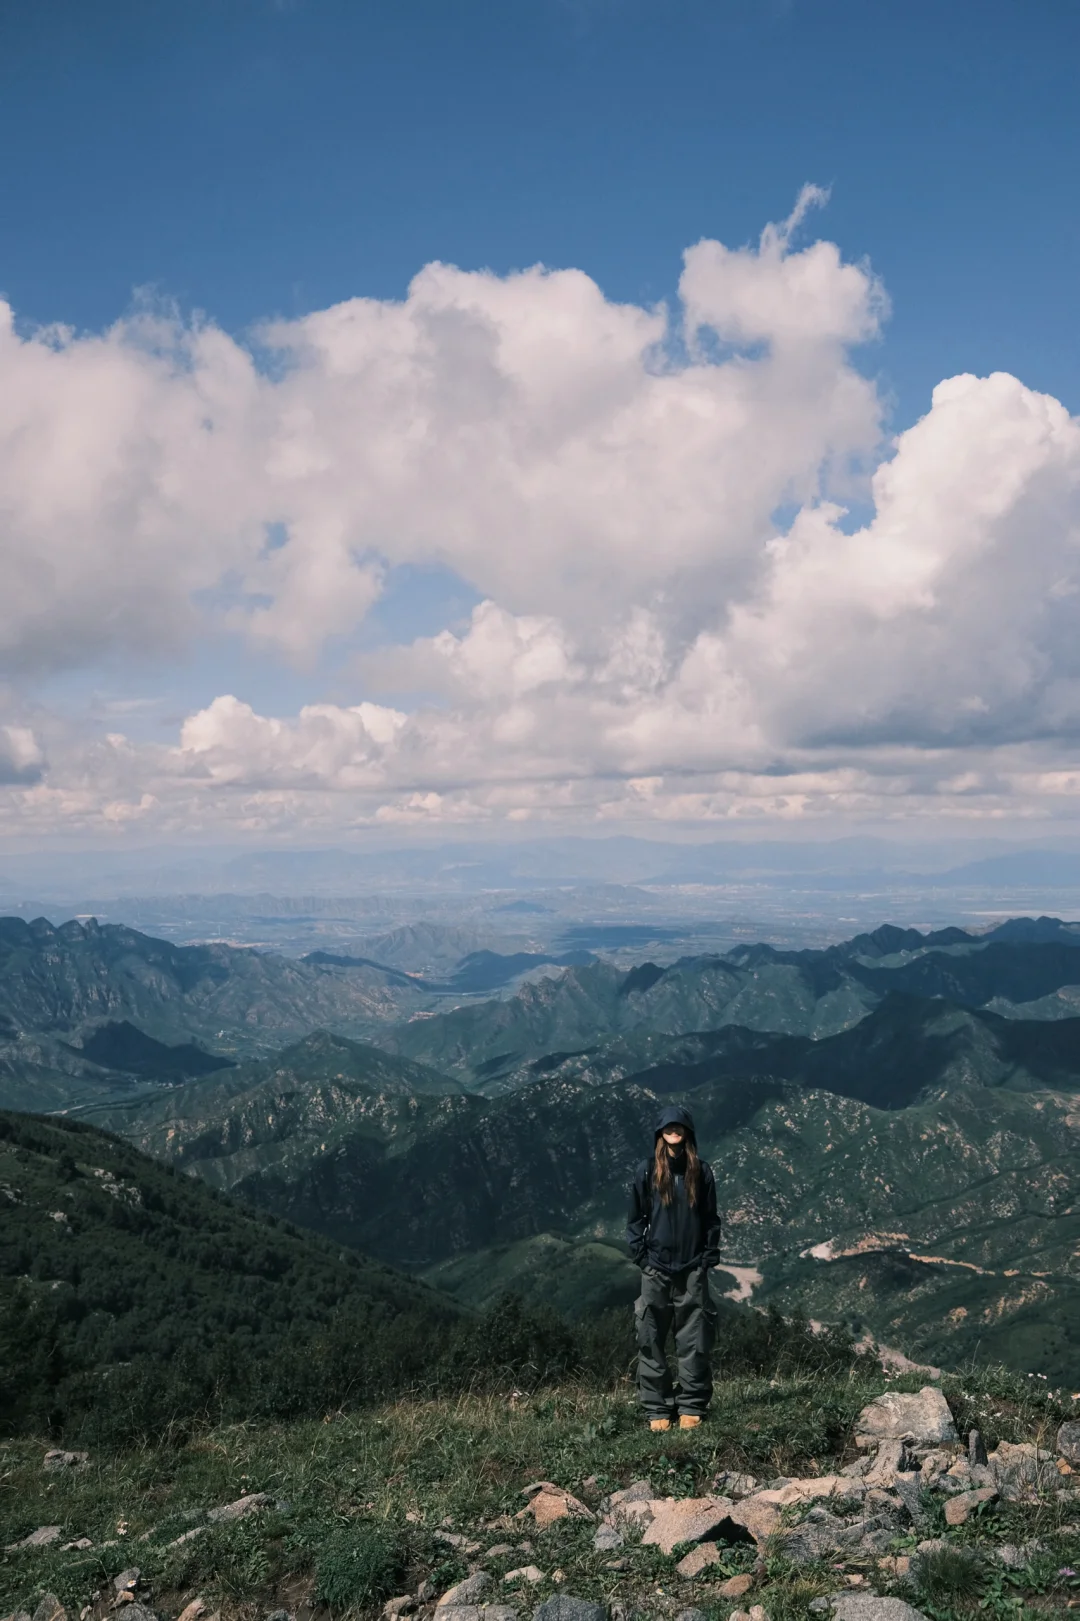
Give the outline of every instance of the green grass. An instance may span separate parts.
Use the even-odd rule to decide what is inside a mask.
[[[579,1596],[635,1604],[657,1615],[694,1603],[720,1621],[736,1606],[715,1596],[719,1579],[754,1566],[754,1549],[731,1547],[707,1579],[687,1584],[674,1574],[675,1559],[633,1544],[618,1551],[626,1569],[607,1569],[613,1555],[594,1553],[589,1522],[563,1521],[539,1534],[525,1522],[485,1530],[489,1522],[521,1510],[527,1481],[553,1479],[594,1506],[605,1492],[645,1475],[663,1496],[707,1493],[719,1469],[740,1468],[766,1481],[779,1474],[825,1473],[850,1456],[853,1420],[886,1381],[862,1366],[845,1373],[719,1381],[710,1422],[700,1433],[651,1435],[625,1383],[607,1392],[567,1386],[520,1396],[486,1394],[398,1403],[291,1425],[234,1425],[114,1453],[94,1452],[86,1470],[45,1475],[41,1466],[46,1442],[19,1438],[0,1446],[0,1547],[44,1524],[60,1524],[63,1542],[89,1536],[93,1550],[65,1554],[53,1549],[5,1555],[0,1563],[0,1614],[32,1604],[43,1591],[55,1592],[75,1615],[87,1603],[103,1614],[102,1591],[122,1569],[138,1564],[159,1614],[172,1616],[196,1593],[229,1620],[249,1604],[294,1610],[304,1599],[331,1614],[375,1614],[388,1595],[414,1590],[426,1578],[441,1592],[481,1560],[497,1579],[516,1565],[536,1563],[547,1579],[519,1601],[524,1612],[557,1589],[550,1577],[562,1569],[564,1590]],[[888,1583],[876,1567],[859,1567],[873,1587],[912,1598],[936,1621],[988,1613],[1010,1616],[1062,1613],[1077,1582],[1057,1574],[1062,1565],[1080,1569],[1080,1537],[1059,1530],[1068,1511],[1058,1504],[1005,1506],[996,1517],[949,1534],[952,1557],[923,1588]],[[966,1388],[969,1407],[1011,1440],[1043,1432],[1058,1416],[1044,1389],[999,1373]],[[843,1586],[845,1573],[829,1566],[793,1567],[769,1557],[753,1591],[773,1621],[805,1616],[808,1600]],[[249,1519],[208,1528],[176,1548],[168,1544],[205,1520],[206,1510],[254,1490],[270,1493],[272,1504]],[[1050,1550],[1039,1568],[1006,1576],[985,1554],[992,1541],[1024,1542],[1035,1536]],[[968,1557],[993,1573],[983,1588],[948,1577]],[[437,1537],[440,1529],[463,1533],[482,1545],[472,1558]],[[514,1551],[488,1562],[485,1550],[503,1541]],[[917,1388],[918,1376],[890,1383]]]

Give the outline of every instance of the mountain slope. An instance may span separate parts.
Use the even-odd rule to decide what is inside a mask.
[[[404,1311],[424,1318],[430,1332],[454,1314],[446,1299],[366,1259],[239,1206],[84,1123],[50,1121],[4,1111],[0,1117],[0,1423],[32,1418],[35,1400],[60,1408],[108,1403],[108,1389],[93,1382],[101,1372],[142,1359],[162,1370],[179,1357],[195,1384],[214,1364],[238,1381],[249,1365],[345,1320],[362,1324],[371,1344]],[[155,1401],[164,1402],[164,1376],[150,1382]]]
[[[16,918],[0,918],[0,1040],[10,1044],[30,1036],[58,1035],[82,1044],[87,1056],[111,1068],[156,1073],[176,1065],[153,1063],[146,1049],[138,1058],[131,1049],[139,1034],[170,1045],[211,1044],[224,1055],[272,1050],[315,1027],[330,1024],[346,1034],[363,1034],[372,1026],[423,1005],[424,998],[405,977],[372,967],[346,971],[218,944],[177,946],[119,925],[71,922],[55,927],[42,918],[30,924]],[[115,1026],[126,1023],[137,1030],[118,1054]],[[112,1032],[112,1052],[96,1051],[103,1044],[100,1027]]]

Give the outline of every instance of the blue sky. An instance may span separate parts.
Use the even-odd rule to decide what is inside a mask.
[[[232,331],[273,314],[296,315],[358,293],[400,298],[416,269],[433,258],[502,272],[539,262],[585,268],[613,299],[647,302],[672,294],[683,247],[707,234],[738,244],[786,211],[804,180],[833,186],[825,229],[850,256],[869,255],[895,304],[877,362],[897,395],[900,422],[922,412],[935,381],[956,371],[1007,369],[1078,408],[1078,347],[1072,340],[1080,250],[1078,191],[1080,11],[1071,0],[477,0],[280,0],[52,1],[3,9],[0,130],[9,159],[0,232],[0,284],[24,319],[97,328],[117,318],[141,284],[206,311]]]
[[[834,408],[842,416],[809,475],[800,438],[772,491],[782,527],[826,496],[850,507],[837,532],[874,519],[868,487],[821,471],[835,457],[867,474],[889,456],[889,437],[926,414],[935,384],[959,373],[1004,372],[1075,413],[1080,406],[1075,310],[1080,254],[1077,200],[1080,12],[1071,0],[518,0],[212,0],[55,0],[4,10],[0,23],[0,137],[9,156],[0,224],[0,284],[26,348],[60,344],[71,364],[50,405],[69,426],[93,340],[147,298],[187,326],[203,314],[265,367],[259,324],[278,317],[307,343],[307,317],[353,298],[396,302],[432,260],[503,279],[534,264],[584,271],[608,302],[581,318],[597,344],[612,304],[674,310],[668,357],[677,355],[681,255],[704,237],[756,255],[763,226],[786,217],[807,182],[830,190],[793,231],[788,265],[819,236],[834,244],[877,313],[843,336],[806,400],[807,421]],[[183,835],[204,813],[182,808],[140,747],[175,747],[181,722],[226,695],[290,726],[304,703],[455,713],[473,731],[480,659],[525,658],[514,692],[594,691],[575,725],[584,739],[600,726],[596,683],[635,651],[634,746],[532,753],[500,776],[548,786],[497,809],[488,766],[449,770],[454,744],[430,729],[409,743],[411,767],[394,775],[331,716],[333,767],[312,766],[304,744],[231,773],[240,722],[220,711],[194,747],[204,778],[247,786],[246,818],[276,835],[325,816],[361,828],[372,815],[474,817],[623,815],[569,786],[587,779],[646,782],[628,815],[689,820],[741,814],[717,773],[806,777],[779,808],[754,789],[755,815],[800,816],[813,799],[807,751],[827,749],[810,773],[834,773],[819,814],[871,819],[900,814],[982,815],[949,797],[964,794],[991,815],[1073,817],[1071,658],[1037,651],[1071,639],[1071,506],[1053,510],[1059,542],[1030,611],[997,627],[1016,679],[1001,681],[986,646],[956,664],[963,611],[927,630],[947,591],[924,587],[910,644],[955,695],[954,712],[926,731],[924,698],[893,678],[855,714],[831,697],[851,674],[822,675],[811,701],[790,686],[760,711],[710,710],[715,752],[686,764],[698,786],[673,785],[684,765],[646,740],[671,726],[647,714],[645,665],[685,684],[685,660],[739,610],[763,620],[796,585],[749,580],[743,562],[709,572],[702,547],[654,532],[674,560],[670,580],[627,568],[603,649],[564,599],[575,560],[509,573],[496,554],[522,545],[523,518],[455,513],[453,541],[432,537],[454,496],[443,492],[423,519],[391,502],[371,527],[371,473],[340,494],[351,451],[320,439],[327,486],[292,516],[266,493],[144,523],[146,495],[89,494],[48,535],[13,458],[12,499],[28,503],[9,540],[24,560],[70,543],[100,575],[148,571],[143,597],[85,599],[113,635],[72,636],[72,608],[36,583],[10,642],[6,680],[14,827],[35,795],[75,834],[96,834],[100,815]],[[1045,522],[1045,485],[1066,482],[1071,448],[1058,469],[1024,472],[1027,505],[1001,506],[985,544],[976,593],[997,579],[1007,599],[1026,526]],[[936,442],[911,441],[911,479],[934,477],[957,432],[1021,446],[1017,402],[983,395],[944,413]],[[189,603],[208,601],[216,554],[179,578],[169,612],[141,609],[160,583],[146,551],[151,529],[172,552],[219,547],[221,592],[238,579],[247,617],[192,621]],[[258,581],[229,537],[282,522],[304,569]],[[135,752],[96,795],[74,791],[100,770],[70,751],[108,721],[111,703]],[[722,294],[717,356],[753,363],[780,341],[772,324],[752,334]],[[544,469],[560,535],[580,521],[582,558],[591,546],[587,499]],[[133,491],[174,453],[133,449],[125,425],[115,452]],[[336,357],[288,417],[326,420]],[[426,646],[376,668],[372,651],[443,633],[461,643]],[[761,683],[728,647],[714,685]],[[485,308],[491,331],[524,333],[534,313],[523,304],[513,316]],[[760,519],[747,517],[738,541],[717,541],[717,556],[761,546]],[[432,296],[462,320],[476,302],[465,283]],[[933,577],[973,595],[942,540]],[[453,389],[481,360],[441,354]],[[555,725],[554,713],[523,712],[516,737]],[[873,380],[874,403],[842,404],[858,375]],[[315,601],[297,592],[341,546]],[[463,632],[481,600],[508,617]],[[421,408],[413,401],[388,442],[405,444]],[[711,603],[711,629],[700,613],[669,608],[681,595]],[[100,413],[127,411],[102,372]],[[670,465],[672,504],[698,474]],[[5,378],[9,398],[36,394],[14,367]],[[141,354],[188,341],[137,333]],[[56,655],[27,658],[27,624]],[[955,496],[927,486],[926,507],[949,511]],[[935,789],[924,778],[941,750],[952,751]],[[543,315],[559,344],[570,309]],[[356,418],[356,444],[369,439],[377,413]],[[775,385],[797,394],[806,379],[798,367]],[[1054,807],[1029,786],[1056,776]],[[666,505],[659,482],[630,503]],[[62,340],[40,333],[52,322],[74,329]],[[528,546],[554,544],[540,520]],[[233,818],[238,793],[211,813]]]

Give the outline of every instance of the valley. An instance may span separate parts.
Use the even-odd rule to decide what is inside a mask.
[[[469,935],[428,924],[419,936],[383,940],[391,963],[342,951],[299,960],[223,946],[176,946],[116,925],[2,922],[0,1105],[84,1120],[220,1192],[431,1284],[471,1308],[488,1308],[506,1289],[580,1319],[632,1300],[638,1279],[622,1248],[625,1187],[648,1146],[658,1105],[675,1096],[693,1109],[702,1150],[718,1171],[726,1264],[716,1291],[872,1333],[916,1357],[948,1365],[974,1354],[1066,1379],[1080,1322],[1080,928],[1049,917],[1012,921],[977,934],[952,927],[930,932],[888,926],[817,949],[755,944],[626,968],[595,953],[560,963],[557,953],[490,952]],[[429,976],[397,965],[417,949],[426,953]]]

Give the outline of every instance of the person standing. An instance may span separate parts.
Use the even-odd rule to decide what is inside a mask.
[[[711,1167],[698,1156],[693,1118],[685,1107],[675,1106],[664,1109],[656,1126],[653,1155],[640,1166],[630,1189],[627,1240],[632,1258],[642,1271],[641,1293],[635,1307],[639,1396],[654,1431],[669,1431],[677,1412],[680,1429],[696,1428],[705,1416],[712,1394],[711,1352],[715,1336],[716,1313],[709,1292],[708,1270],[718,1264],[721,1225],[717,1211],[715,1181]],[[678,1376],[677,1400],[664,1347],[673,1326]]]

